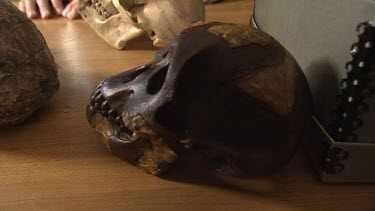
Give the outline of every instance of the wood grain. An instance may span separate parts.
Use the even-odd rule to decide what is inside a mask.
[[[34,21],[45,37],[58,65],[61,89],[45,107],[28,121],[20,126],[0,129],[0,210],[167,210],[375,210],[375,184],[334,184],[329,185],[320,183],[310,163],[302,151],[298,154],[286,168],[276,175],[265,178],[246,180],[230,180],[230,185],[222,185],[222,182],[200,178],[183,169],[171,176],[172,179],[162,179],[144,173],[109,153],[89,126],[85,117],[85,107],[92,89],[104,78],[124,70],[144,64],[152,59],[156,49],[148,39],[142,38],[130,43],[126,51],[121,51],[113,49],[97,36],[83,20],[70,21],[60,18],[49,20],[38,20]],[[248,24],[253,4],[251,0],[226,0],[219,4],[207,6],[207,20]]]

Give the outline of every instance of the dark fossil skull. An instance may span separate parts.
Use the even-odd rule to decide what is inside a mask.
[[[278,169],[287,162],[301,141],[311,114],[311,97],[309,88],[302,72],[292,56],[276,41],[264,32],[242,25],[215,23],[201,23],[190,27],[176,38],[170,48],[157,51],[154,61],[146,65],[119,74],[106,79],[95,89],[87,109],[87,117],[92,127],[104,136],[107,148],[148,173],[159,175],[178,159],[195,160],[197,164],[209,167],[221,172],[245,175],[270,173]]]

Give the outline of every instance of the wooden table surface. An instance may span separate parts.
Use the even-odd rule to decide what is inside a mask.
[[[144,64],[151,60],[156,50],[148,39],[142,38],[129,44],[127,50],[121,51],[113,49],[97,36],[83,20],[70,21],[62,18],[48,20],[35,20],[36,25],[44,35],[58,65],[61,89],[45,107],[25,123],[20,126],[0,129],[0,210],[123,210],[306,210],[375,210],[375,184],[323,184],[319,182],[310,162],[301,151],[284,170],[273,176],[259,179],[231,180],[231,185],[224,185],[220,182],[201,178],[183,170],[175,174],[174,179],[163,179],[143,173],[136,168],[122,161],[107,151],[97,136],[90,128],[85,117],[85,105],[94,86],[107,76]],[[227,0],[219,4],[207,6],[207,20],[248,24],[253,4],[251,0]]]

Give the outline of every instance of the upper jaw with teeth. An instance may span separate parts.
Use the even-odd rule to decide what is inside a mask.
[[[102,84],[100,84],[94,91],[87,108],[87,117],[90,124],[94,129],[103,135],[105,143],[108,149],[117,155],[135,165],[145,172],[155,175],[159,175],[166,171],[170,164],[175,162],[179,156],[166,144],[165,140],[158,135],[140,115],[138,115],[131,117],[127,115],[120,114],[111,107],[103,95],[102,90]]]
[[[112,129],[114,132],[106,131],[99,131],[101,132],[105,132],[104,134],[108,136],[115,136],[118,138],[126,139],[126,141],[131,141],[137,138],[137,133],[135,133],[125,125],[123,120],[121,114],[118,114],[115,110],[111,108],[107,100],[105,99],[101,90],[103,84],[100,84],[96,89],[91,97],[90,102],[87,109],[87,116],[88,120],[91,124],[96,130],[104,130],[101,128],[97,128],[98,122],[94,121],[95,116],[98,115],[100,116],[96,118],[103,118],[102,121],[106,121],[107,120],[110,124],[107,129]]]

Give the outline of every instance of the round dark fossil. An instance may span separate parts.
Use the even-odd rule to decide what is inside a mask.
[[[7,1],[0,1],[0,96],[0,126],[4,126],[16,124],[22,122],[44,104],[59,88],[59,83],[57,75],[57,69],[50,51],[47,46],[43,37],[34,24],[16,7]]]

